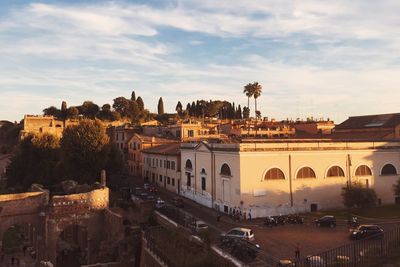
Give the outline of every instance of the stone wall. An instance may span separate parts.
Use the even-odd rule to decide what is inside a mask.
[[[28,193],[12,194],[8,194],[0,195],[0,218],[4,216],[10,216],[14,215],[25,214],[38,213],[43,206],[47,205],[48,196],[46,192],[26,192]]]
[[[109,207],[109,189],[106,187],[101,189],[97,189],[86,193],[74,194],[67,195],[63,196],[53,196],[49,204],[49,209],[53,217],[54,216],[62,216],[66,214],[78,214],[85,213],[89,211],[103,210]]]
[[[105,231],[105,236],[106,234],[108,240],[118,240],[122,238],[123,238],[124,228],[123,222],[123,218],[121,215],[114,212],[108,208],[104,210],[104,217],[105,229],[107,229],[106,233]]]

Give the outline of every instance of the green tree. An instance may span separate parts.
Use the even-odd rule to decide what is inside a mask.
[[[67,105],[66,101],[62,101],[60,113],[60,118],[64,120],[67,119]]]
[[[70,107],[69,109],[68,107],[67,114],[67,118],[75,119],[79,116],[79,112],[78,108],[74,107]]]
[[[96,181],[99,175],[100,171],[106,167],[110,150],[109,139],[102,124],[96,120],[81,120],[78,125],[70,126],[65,129],[61,141],[61,147],[63,159],[63,171],[65,171],[64,177],[76,180],[83,183],[92,183]]]
[[[80,112],[84,117],[94,119],[95,117],[98,113],[100,109],[99,106],[91,101],[84,101],[82,105],[80,107]]]
[[[253,95],[253,85],[250,83],[248,83],[248,84],[244,86],[243,94],[244,92],[245,94],[248,98],[248,103],[247,108],[249,111],[250,113],[249,103],[250,99]]]
[[[135,91],[132,91],[131,96],[131,101],[136,101]]]
[[[364,187],[361,183],[357,182],[355,182],[350,185],[342,188],[342,190],[341,194],[343,199],[343,203],[346,207],[351,208],[366,208],[370,207],[375,206],[377,201],[377,197],[376,193],[373,189],[366,187]]]
[[[238,105],[238,107],[236,113],[236,118],[238,119],[242,119],[243,117],[242,116],[242,112],[241,105]]]
[[[258,82],[254,82],[252,85],[252,89],[251,89],[253,93],[253,97],[255,101],[255,115],[257,119],[257,98],[261,96],[262,90],[262,86]]]
[[[162,97],[160,97],[158,103],[157,110],[158,108],[158,115],[160,115],[164,114],[164,106]]]
[[[130,101],[129,106],[129,116],[132,121],[136,121],[140,112],[138,105],[136,101]]]
[[[50,106],[50,107],[44,109],[43,111],[44,115],[49,115],[49,116],[51,115],[55,117],[59,117],[61,111],[55,107],[54,106]]]
[[[58,180],[57,171],[56,172],[57,166],[60,160],[59,139],[53,135],[47,134],[41,134],[37,135],[31,135],[24,138],[19,145],[18,152],[13,156],[9,165],[6,170],[8,179],[7,182],[7,187],[15,187],[19,191],[26,191],[30,185],[34,183],[39,183],[48,186],[55,184]]]
[[[131,101],[127,99],[124,97],[119,97],[115,99],[114,100],[113,107],[115,110],[116,111],[120,113],[122,117],[130,117],[131,114],[130,109]]]
[[[142,112],[144,111],[144,104],[143,99],[139,96],[136,101],[138,105],[138,107],[141,113]]]
[[[248,119],[250,115],[250,109],[249,111],[248,107],[244,106],[246,107],[243,107],[243,113],[242,111],[243,117],[244,119]]]
[[[176,109],[175,109],[178,114],[180,114],[182,112],[182,108],[183,108],[181,103],[179,100],[176,106]]]
[[[102,120],[113,120],[112,115],[111,106],[108,104],[104,104],[101,109],[102,110],[98,113],[97,117]]]

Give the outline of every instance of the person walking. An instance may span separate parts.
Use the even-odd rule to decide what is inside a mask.
[[[221,216],[219,210],[217,213],[217,217],[216,218],[217,222],[220,222],[220,218]]]
[[[300,259],[300,244],[298,243],[296,243],[295,250],[295,256],[296,260]]]
[[[251,210],[250,208],[248,215],[250,222],[252,219]]]

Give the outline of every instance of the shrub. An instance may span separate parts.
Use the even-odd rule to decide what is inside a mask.
[[[343,200],[344,205],[349,208],[365,208],[375,206],[377,201],[377,196],[375,190],[370,188],[364,187],[361,183],[357,182],[355,182],[350,185],[342,188],[342,193],[341,193]]]

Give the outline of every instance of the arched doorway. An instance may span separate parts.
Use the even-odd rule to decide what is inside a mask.
[[[87,228],[82,226],[76,225],[71,225],[62,231],[58,238],[57,243],[56,252],[57,250],[57,262],[56,266],[63,267],[79,267],[84,264],[87,264],[88,260],[88,237]]]

